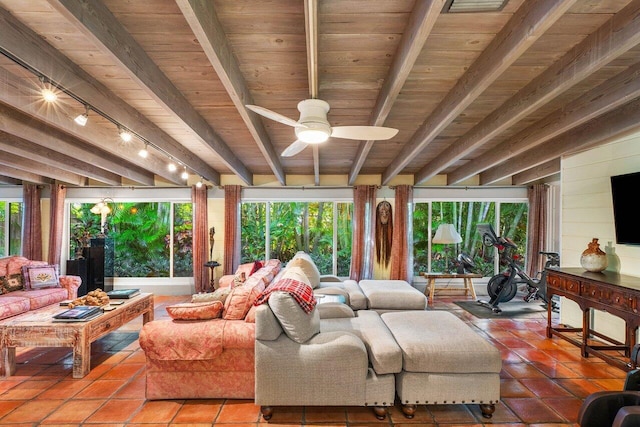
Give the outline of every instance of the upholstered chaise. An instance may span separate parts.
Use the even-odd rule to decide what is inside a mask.
[[[283,292],[274,292],[267,303],[256,308],[255,372],[256,376],[256,388],[255,403],[261,406],[261,412],[266,420],[270,419],[276,406],[372,406],[377,417],[383,420],[386,416],[386,407],[394,404],[395,390],[393,373],[378,374],[371,366],[367,347],[362,339],[353,333],[340,330],[320,332],[321,321],[317,309],[308,315],[300,310],[291,296]]]

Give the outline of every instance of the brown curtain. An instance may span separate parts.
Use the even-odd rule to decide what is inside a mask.
[[[354,208],[352,238],[352,249],[350,273],[350,279],[358,281],[364,279],[370,279],[373,274],[373,257],[375,238],[374,233],[376,197],[377,186],[354,186]]]
[[[40,196],[41,190],[39,186],[35,184],[28,183],[23,185],[24,219],[24,224],[22,232],[22,255],[31,260],[43,260],[42,247],[41,213]]]
[[[529,208],[527,250],[527,271],[529,275],[533,277],[544,268],[545,257],[540,255],[539,252],[547,250],[547,238],[549,195],[549,187],[545,184],[537,184],[529,187],[528,192]]]
[[[413,244],[412,233],[413,233],[412,222],[413,187],[409,185],[398,185],[395,190],[395,209],[393,239],[391,253],[391,266],[390,279],[395,280],[404,280],[410,283],[413,281],[413,253],[412,248]]]
[[[49,242],[48,255],[47,259],[50,265],[60,265],[61,257],[64,219],[64,203],[66,195],[66,186],[59,184],[54,184],[51,186],[50,209],[50,219]]]
[[[199,189],[195,184],[192,188],[191,195],[193,206],[193,243],[192,247],[193,267],[195,290],[197,292],[207,292],[212,291],[209,278],[209,271],[204,265],[207,261],[208,237],[208,220],[207,197],[207,187],[203,184]]]
[[[225,208],[224,253],[223,274],[233,274],[236,270],[239,264],[240,259],[239,222],[240,206],[242,186],[236,185],[224,185],[225,201]]]

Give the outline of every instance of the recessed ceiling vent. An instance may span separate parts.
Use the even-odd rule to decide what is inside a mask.
[[[501,10],[509,0],[448,0],[445,5],[442,13],[462,13],[485,12],[492,12]]]

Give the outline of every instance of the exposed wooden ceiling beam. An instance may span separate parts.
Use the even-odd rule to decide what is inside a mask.
[[[13,55],[66,88],[73,88],[73,93],[128,128],[133,129],[147,140],[151,141],[162,150],[176,160],[186,165],[195,172],[215,184],[220,184],[220,174],[194,154],[168,135],[152,122],[75,64],[5,10],[0,7],[0,46]]]
[[[91,165],[97,165],[104,169],[145,185],[154,185],[154,175],[119,158],[104,150],[88,146],[77,139],[52,128],[19,111],[0,103],[0,131],[17,136],[23,139],[75,158]]]
[[[278,155],[275,150],[261,119],[255,114],[248,112],[244,105],[255,103],[235,57],[232,52],[219,20],[212,1],[206,0],[175,0],[178,5],[222,83],[239,113],[270,167],[276,178],[284,186],[286,182],[285,174]]]
[[[125,68],[130,77],[140,85],[143,90],[184,123],[209,147],[214,151],[227,166],[231,170],[249,186],[254,182],[252,174],[223,140],[152,60],[143,49],[101,1],[81,2],[74,0],[48,0],[50,4],[78,28],[82,33]]]
[[[387,76],[379,93],[369,122],[370,126],[383,126],[399,93],[407,79],[443,7],[447,0],[427,0],[416,2],[408,23],[397,50]],[[359,144],[356,157],[349,173],[349,185],[354,185],[358,175],[375,141],[363,141]]]
[[[306,49],[307,53],[307,61],[309,92],[310,98],[314,99],[318,98],[319,94],[318,61],[318,4],[317,0],[304,0],[305,22]],[[319,158],[319,149],[315,144],[312,151],[314,174],[314,182],[317,187],[320,183]]]
[[[554,23],[561,17],[576,0],[543,0],[535,2],[524,2],[485,50],[457,82],[431,114],[418,129],[399,154],[388,166],[382,176],[382,184],[386,185],[397,175],[463,111]]]
[[[515,123],[572,86],[636,45],[640,42],[640,0],[636,0],[623,9],[528,84],[464,135],[454,144],[419,171],[415,177],[415,183],[423,183],[479,146],[489,141]]]
[[[76,157],[67,155],[60,153],[10,134],[0,131],[0,150],[9,153],[23,157],[32,159],[43,163],[47,163],[54,167],[88,177],[112,186],[118,186],[122,183],[119,175],[107,171],[87,163],[83,162]]]
[[[0,157],[0,165],[3,165],[2,170],[2,174],[14,178],[35,183],[49,184],[53,179],[77,186],[83,186],[87,185],[87,179],[79,175],[60,169],[49,164],[37,161],[5,152],[1,152]]]
[[[640,122],[638,118],[640,114],[640,99],[637,99],[580,126],[533,148],[485,171],[480,174],[480,185],[487,185],[521,172],[559,157],[568,152],[577,152],[584,149],[590,148],[609,141],[613,138],[633,131],[640,130]]]
[[[523,185],[551,176],[560,172],[561,168],[561,159],[559,158],[554,159],[514,175],[512,178],[512,185]]]
[[[640,62],[610,79],[566,105],[554,111],[541,120],[534,123],[502,143],[492,148],[472,161],[460,167],[447,176],[448,186],[457,183],[533,147],[582,124],[596,117],[622,105],[640,96]]]
[[[19,185],[23,182],[19,179],[17,179],[6,176],[0,174],[0,184],[9,185]]]
[[[183,185],[184,181],[176,173],[168,171],[166,158],[154,155],[152,149],[149,156],[145,159],[140,158],[137,154],[138,149],[132,145],[120,143],[115,131],[95,124],[91,118],[83,128],[76,125],[72,119],[73,115],[65,109],[65,105],[56,106],[56,110],[49,108],[42,108],[42,102],[34,102],[33,95],[33,87],[10,73],[7,72],[0,74],[0,83],[3,89],[0,93],[0,101],[5,103],[18,110],[75,137],[82,142],[82,147],[92,153],[94,149],[83,142],[98,148],[99,152],[103,152],[103,147],[107,147],[110,154],[107,159],[114,158],[116,168],[112,172],[117,173],[133,181],[144,183],[149,182],[149,175],[147,171],[151,172],[174,184]],[[130,169],[122,164],[122,159],[126,159],[126,164],[132,163],[138,166]],[[102,161],[95,165],[103,166]],[[42,139],[34,142],[43,143]],[[139,177],[143,181],[136,181]]]

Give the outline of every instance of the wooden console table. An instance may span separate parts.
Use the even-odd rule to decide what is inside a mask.
[[[463,289],[466,296],[470,292],[474,300],[477,299],[472,280],[474,278],[483,278],[482,274],[468,273],[464,274],[450,273],[423,273],[425,272],[419,274],[428,280],[427,287],[429,290],[428,303],[431,304],[433,300],[436,288],[435,283],[436,279],[451,279],[462,278],[464,285]],[[444,290],[442,289],[453,290],[450,288],[438,288],[438,290]],[[426,288],[425,293],[426,295]]]
[[[633,369],[631,361],[625,362],[611,354],[605,353],[613,351],[622,352],[626,358],[630,358],[631,349],[636,344],[636,332],[640,324],[640,277],[628,276],[606,271],[599,273],[588,272],[581,268],[549,268],[547,278],[547,293],[549,300],[554,295],[563,296],[577,303],[583,312],[582,328],[562,327],[558,325],[552,325],[552,304],[548,304],[548,316],[547,337],[551,338],[556,335],[581,348],[582,357],[587,357],[591,354],[601,358],[610,364],[625,370]],[[621,318],[625,321],[625,343],[620,342],[592,329],[590,322],[591,309],[600,310]],[[581,339],[574,338],[567,334],[581,332]],[[600,339],[595,341],[593,337]]]

